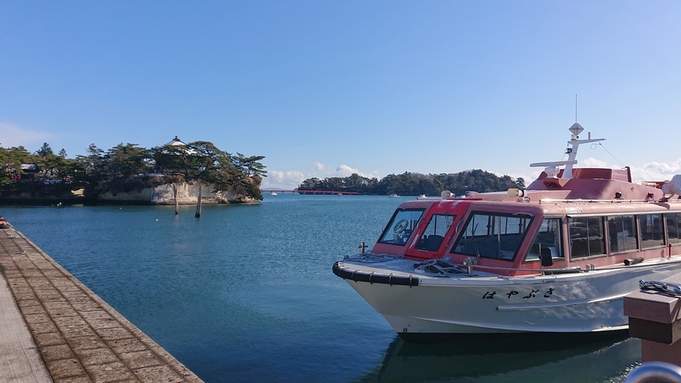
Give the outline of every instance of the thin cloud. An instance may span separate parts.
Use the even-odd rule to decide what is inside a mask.
[[[346,177],[350,176],[355,173],[363,177],[369,178],[378,177],[374,174],[370,173],[369,174],[361,172],[360,170],[356,169],[344,164],[343,164],[338,167],[337,168],[335,172],[337,177]]]
[[[630,168],[631,175],[634,182],[652,181],[662,181],[669,180],[675,175],[681,173],[681,157],[672,163],[656,162],[649,162],[639,166],[631,165]],[[608,168],[619,169],[624,167],[620,164],[612,164],[589,157],[580,162],[577,166],[588,167]]]
[[[650,162],[645,164],[640,167],[631,167],[632,177],[637,181],[661,181],[670,180],[674,175],[681,174],[681,157],[671,164],[656,162]]]
[[[7,148],[11,147],[26,146],[48,140],[52,135],[46,133],[28,130],[16,127],[11,125],[0,123],[0,147],[5,147]]]
[[[621,166],[614,166],[608,165],[608,163],[604,161],[591,157],[589,157],[579,161],[579,165],[575,165],[575,167],[582,166],[580,167],[599,168],[618,168]]]
[[[290,171],[284,171],[268,170],[267,175],[262,181],[261,188],[266,189],[282,189],[291,190],[297,188],[302,181],[306,178],[302,172],[296,170]]]
[[[355,173],[363,177],[371,178],[378,177],[378,173],[376,172],[365,173],[357,169],[344,164],[339,165],[335,170],[331,170],[332,168],[330,165],[319,162],[314,162],[313,165],[314,170],[312,173],[308,174],[307,178],[316,178],[323,179],[329,177],[346,177],[350,176]]]

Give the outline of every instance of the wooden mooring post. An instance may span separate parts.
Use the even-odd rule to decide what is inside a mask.
[[[177,187],[174,183],[173,185],[173,191],[174,201],[175,215],[177,215],[179,214],[179,210],[177,196]]]
[[[201,214],[202,193],[202,189],[200,184],[199,186],[197,202],[197,205],[195,215],[196,218],[200,218]]]

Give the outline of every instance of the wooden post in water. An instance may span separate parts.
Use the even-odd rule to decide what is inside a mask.
[[[176,184],[173,183],[173,191],[174,199],[175,215],[178,215],[179,213],[178,203],[177,198],[177,188]]]
[[[199,189],[198,194],[196,211],[195,216],[196,218],[200,218],[201,213],[202,193],[201,185],[199,185]]]

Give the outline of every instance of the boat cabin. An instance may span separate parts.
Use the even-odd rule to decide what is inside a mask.
[[[408,201],[399,206],[373,248],[372,253],[400,256],[417,261],[443,258],[454,264],[474,263],[476,269],[504,275],[519,275],[531,273],[585,269],[637,263],[647,258],[664,257],[681,254],[681,203],[674,201],[661,202],[629,201],[540,200],[536,203],[486,201],[480,198],[470,199],[463,198],[434,201]]]

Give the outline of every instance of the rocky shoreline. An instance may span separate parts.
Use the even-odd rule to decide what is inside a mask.
[[[95,199],[85,197],[81,189],[59,195],[32,196],[27,193],[8,197],[0,198],[0,203],[11,204],[123,204],[146,205],[174,205],[174,189],[177,189],[177,205],[194,205],[198,202],[199,188],[201,189],[201,198],[202,204],[252,204],[259,203],[259,200],[231,192],[214,192],[211,184],[188,183],[177,183],[165,184],[142,189],[141,191],[121,192],[115,194],[107,192],[101,194]]]

